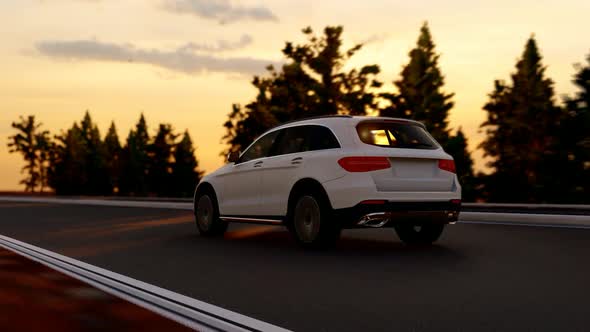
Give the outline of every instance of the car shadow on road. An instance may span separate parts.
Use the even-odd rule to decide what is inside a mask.
[[[205,238],[195,234],[188,235],[174,239],[187,245],[198,247],[207,250],[221,251],[226,255],[243,255],[252,254],[259,257],[274,254],[279,254],[294,257],[308,256],[333,258],[338,257],[345,258],[355,256],[371,257],[376,259],[383,257],[390,259],[394,257],[414,259],[416,258],[442,260],[460,260],[464,258],[463,254],[444,241],[444,235],[441,242],[428,246],[409,246],[398,240],[393,230],[385,229],[380,231],[388,232],[375,237],[373,233],[363,233],[363,230],[357,231],[346,231],[336,245],[332,248],[320,250],[308,250],[301,248],[291,236],[288,231],[273,227],[262,226],[258,228],[252,227],[237,231],[229,231],[224,238]]]

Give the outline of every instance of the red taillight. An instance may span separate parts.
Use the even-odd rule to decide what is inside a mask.
[[[387,157],[362,157],[345,157],[339,160],[338,163],[340,166],[349,172],[366,172],[384,169],[390,168],[391,166],[389,161]]]
[[[456,170],[454,160],[450,160],[442,159],[438,161],[438,165],[439,169],[454,173],[456,173]]]

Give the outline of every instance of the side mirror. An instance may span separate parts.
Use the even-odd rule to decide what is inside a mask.
[[[238,151],[233,151],[229,153],[227,157],[227,161],[230,163],[234,163],[238,161],[240,154],[240,152]]]

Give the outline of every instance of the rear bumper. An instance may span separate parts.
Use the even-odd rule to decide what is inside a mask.
[[[329,197],[332,208],[337,209],[354,208],[360,201],[369,199],[374,200],[383,200],[391,202],[406,202],[411,205],[414,202],[432,202],[436,204],[439,202],[448,202],[453,199],[461,199],[461,187],[455,175],[453,188],[449,191],[444,191],[440,192],[434,191],[378,191],[370,172],[360,172],[358,173],[348,173],[344,176],[330,181],[323,182],[322,185]]]
[[[441,224],[452,223],[457,221],[461,205],[460,201],[452,200],[447,201],[433,202],[387,202],[383,204],[364,204],[360,203],[352,207],[334,210],[335,219],[343,228],[377,227],[391,227],[401,223],[410,223],[419,225],[436,223]]]

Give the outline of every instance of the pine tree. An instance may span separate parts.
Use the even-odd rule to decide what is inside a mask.
[[[123,165],[122,175],[120,181],[121,188],[120,189],[123,194],[132,195],[146,195],[148,191],[147,177],[149,164],[148,153],[149,136],[145,119],[142,113],[135,129],[130,131],[122,155],[122,161]]]
[[[167,124],[160,124],[158,131],[152,143],[148,146],[149,166],[148,179],[149,191],[159,196],[170,196],[171,192],[172,164],[173,162],[173,150],[175,145],[175,141],[177,137],[174,133],[171,125]]]
[[[84,184],[82,193],[88,195],[107,195],[112,193],[112,189],[110,186],[105,147],[101,139],[101,135],[97,126],[93,121],[87,110],[80,125],[80,132],[84,143],[86,152],[84,170],[86,173],[87,182]]]
[[[399,93],[385,93],[381,95],[388,101],[390,105],[379,111],[381,116],[408,118],[423,122],[428,130],[441,145],[445,146],[449,137],[448,118],[449,111],[453,106],[452,98],[453,94],[447,94],[443,92],[444,78],[439,67],[439,59],[440,55],[436,53],[434,43],[427,23],[424,23],[420,30],[420,35],[415,48],[409,52],[410,62],[402,68],[401,79],[394,82]]]
[[[118,193],[119,189],[119,180],[121,169],[121,156],[122,150],[119,139],[114,122],[112,122],[107,133],[104,140],[105,155],[106,165],[108,171],[109,177],[109,183],[110,191],[113,192]]]
[[[53,143],[50,137],[49,131],[41,131],[35,135],[36,144],[37,148],[38,168],[39,174],[39,190],[42,194],[48,185],[48,170],[50,166],[50,160],[51,152],[53,148]]]
[[[198,169],[198,162],[194,154],[195,150],[190,136],[187,130],[185,131],[181,141],[176,146],[174,156],[174,163],[172,167],[172,171],[174,191],[174,196],[187,197],[192,196],[195,188],[201,177],[201,173]]]
[[[25,191],[34,192],[36,186],[40,185],[41,192],[46,183],[47,164],[46,163],[48,156],[50,146],[49,131],[40,130],[42,124],[36,123],[35,116],[29,116],[26,119],[20,116],[20,122],[12,122],[12,127],[19,132],[9,137],[8,147],[11,154],[17,152],[21,153],[26,164],[21,171],[27,175],[20,183],[25,185]]]
[[[305,28],[303,32],[308,41],[302,44],[287,42],[282,52],[287,62],[278,70],[271,66],[267,67],[269,75],[265,77],[254,77],[252,83],[257,91],[256,99],[243,107],[234,103],[228,120],[225,122],[226,134],[223,138],[228,147],[225,153],[245,148],[256,137],[269,128],[287,121],[307,117],[342,113],[360,115],[377,109],[377,96],[372,90],[381,86],[376,76],[380,72],[378,65],[369,65],[348,70],[344,69],[349,59],[359,51],[362,45],[357,45],[349,49],[342,49],[342,26],[333,27],[327,26],[320,36],[315,35],[311,28]]]
[[[86,185],[88,181],[86,169],[86,158],[88,153],[82,132],[77,123],[74,123],[70,129],[56,137],[56,142],[52,150],[50,157],[50,167],[48,175],[48,180],[50,187],[52,187],[58,195],[77,195],[85,193]]]
[[[566,97],[565,102],[567,111],[562,122],[559,150],[566,165],[561,171],[560,177],[564,177],[564,183],[561,193],[564,201],[570,203],[590,203],[590,53],[587,57],[587,62],[585,66],[579,65],[576,66],[577,72],[574,77],[573,82],[578,89],[577,93],[572,97]]]
[[[462,186],[462,199],[465,201],[474,201],[476,197],[476,186],[473,168],[473,161],[468,150],[468,145],[467,140],[461,128],[459,128],[454,136],[450,137],[445,148],[446,152],[453,156],[456,165],[457,175]]]
[[[527,42],[523,53],[516,66],[516,71],[511,77],[511,85],[496,80],[494,90],[490,95],[490,101],[483,107],[488,113],[487,121],[482,124],[487,137],[481,144],[486,156],[492,157],[493,161],[488,165],[495,169],[488,182],[489,199],[495,201],[530,202],[543,202],[551,200],[558,186],[554,171],[556,166],[559,123],[563,113],[554,103],[553,81],[545,77],[545,68],[541,62],[541,57],[535,40],[532,36]]]

